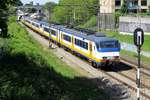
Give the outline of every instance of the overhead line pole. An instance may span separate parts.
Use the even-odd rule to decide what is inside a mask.
[[[100,32],[100,7],[101,3],[100,0],[99,1],[99,7],[97,20],[98,21],[97,25],[98,23],[98,32]]]

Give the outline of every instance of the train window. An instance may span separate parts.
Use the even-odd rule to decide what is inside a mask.
[[[52,30],[51,29],[51,34],[55,36],[56,36],[56,31]]]
[[[42,27],[42,24],[40,24],[40,27]]]
[[[84,42],[83,48],[88,50],[88,43]]]
[[[75,42],[74,44],[76,44],[76,40],[77,39],[74,40]]]
[[[38,28],[39,28],[39,25],[37,24],[34,25]]]
[[[75,39],[75,44],[79,46],[79,40],[77,39]]]
[[[83,41],[80,40],[80,46],[83,47]]]
[[[35,26],[33,22],[32,24],[34,26]]]
[[[77,39],[75,39],[75,43],[77,46]]]
[[[100,44],[100,48],[114,48],[119,47],[119,45],[118,41],[104,41],[106,42],[101,42]]]
[[[101,48],[114,48],[115,46],[114,42],[102,42],[100,45]]]
[[[79,46],[79,40],[77,39],[75,39],[75,44]]]
[[[88,43],[77,39],[75,39],[75,44],[87,50],[88,50]]]
[[[63,39],[69,42],[71,42],[71,36],[70,36],[63,34]]]
[[[44,28],[44,31],[49,32],[50,32],[50,29],[48,28]]]

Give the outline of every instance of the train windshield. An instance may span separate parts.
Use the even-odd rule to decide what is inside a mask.
[[[118,41],[101,41],[98,45],[97,43],[97,48],[120,48],[120,45]]]

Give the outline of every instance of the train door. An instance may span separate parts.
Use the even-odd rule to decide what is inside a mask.
[[[96,57],[96,48],[95,43],[93,43],[92,48],[92,56],[95,57]]]
[[[72,49],[74,49],[74,44],[75,44],[74,40],[74,36],[72,34]]]
[[[43,35],[44,33],[44,28],[42,24],[39,25],[39,30],[40,30]]]
[[[59,42],[61,45],[62,41],[62,37],[63,39],[62,35],[63,35],[61,31],[59,31]]]
[[[60,38],[61,34],[60,36],[60,30],[58,30],[57,34],[58,32],[57,37],[57,39],[60,44]]]
[[[90,58],[94,57],[93,56],[92,51],[93,53],[92,42],[90,40],[89,45]]]

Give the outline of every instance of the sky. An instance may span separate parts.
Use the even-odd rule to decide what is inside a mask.
[[[33,1],[35,5],[37,3],[41,4],[45,4],[47,2],[51,2],[49,1],[58,3],[59,0],[21,0],[23,4],[30,3],[28,2]]]

